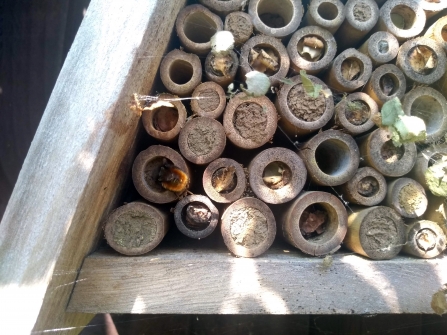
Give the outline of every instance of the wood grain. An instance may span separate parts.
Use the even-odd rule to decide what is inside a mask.
[[[386,261],[372,261],[353,254],[336,254],[330,268],[323,268],[323,259],[306,257],[296,251],[271,250],[259,258],[251,259],[232,257],[227,251],[205,250],[196,251],[189,249],[172,250],[161,248],[142,257],[128,258],[109,251],[97,252],[88,257],[85,261],[68,307],[69,311],[128,313],[181,314],[195,313],[200,314],[362,314],[385,313],[432,313],[430,305],[431,297],[447,280],[447,257],[429,260],[423,260],[402,256]]]
[[[160,62],[171,34],[176,14],[185,2],[155,0],[144,2],[137,0],[122,1],[93,0],[65,62],[32,143],[0,226],[0,329],[14,329],[15,334],[29,334],[36,323],[35,331],[67,328],[53,333],[82,330],[76,327],[87,322],[90,316],[64,313],[65,307],[84,257],[91,251],[101,230],[100,224],[104,214],[113,206],[131,162],[128,149],[132,147],[138,127],[139,116],[128,108],[133,92],[146,93],[150,90]]]

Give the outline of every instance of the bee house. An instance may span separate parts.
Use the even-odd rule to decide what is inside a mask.
[[[175,23],[178,13],[186,4],[185,0],[118,1],[92,0],[57,81],[27,156],[0,226],[0,321],[1,329],[13,323],[19,334],[58,328],[78,332],[97,313],[198,314],[353,314],[434,313],[430,305],[433,294],[440,290],[447,281],[447,256],[426,260],[400,255],[390,260],[373,261],[352,253],[338,254],[330,263],[329,258],[307,257],[289,244],[279,244],[257,258],[240,258],[232,256],[226,248],[214,248],[209,244],[182,244],[179,248],[167,243],[142,256],[130,257],[119,254],[110,248],[97,248],[104,235],[104,222],[111,211],[123,203],[122,193],[130,179],[133,161],[139,152],[138,139],[143,129],[140,112],[130,108],[134,94],[155,94],[155,87],[161,62],[175,36]],[[202,179],[203,170],[191,171],[192,178]]]

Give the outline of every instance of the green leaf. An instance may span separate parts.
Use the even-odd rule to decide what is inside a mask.
[[[424,121],[418,117],[412,116],[403,115],[399,115],[399,116],[394,125],[398,132],[400,136],[400,140],[402,143],[407,142],[418,142],[426,140],[426,127]]]
[[[271,85],[269,77],[263,73],[256,71],[251,71],[245,75],[246,79],[247,88],[246,89],[241,86],[241,88],[247,95],[256,96],[262,96],[266,94],[269,90]]]
[[[307,75],[305,70],[300,70],[300,75],[303,87],[308,95],[313,98],[318,98],[319,94],[322,89],[322,85],[316,84],[315,84],[311,81]]]
[[[388,101],[382,106],[381,113],[382,125],[387,126],[391,126],[397,121],[399,116],[402,115],[406,115],[403,111],[401,102],[400,102],[399,98],[396,97]]]

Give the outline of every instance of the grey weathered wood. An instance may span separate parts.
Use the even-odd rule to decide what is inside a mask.
[[[89,321],[90,315],[64,313],[66,305],[84,257],[91,251],[101,231],[100,224],[104,214],[113,206],[131,162],[129,150],[135,139],[139,117],[129,106],[133,92],[148,94],[171,35],[176,15],[186,1],[93,0],[65,62],[27,156],[0,226],[0,330],[16,334],[28,334],[34,327],[35,331],[62,328],[79,332],[83,328],[75,328]]]
[[[160,313],[247,314],[352,314],[387,313],[433,313],[430,306],[431,296],[447,282],[447,257],[429,260],[423,260],[402,256],[386,261],[374,261],[352,254],[336,254],[330,268],[324,268],[322,258],[309,258],[293,250],[286,252],[282,250],[270,251],[257,259],[236,258],[223,251],[203,250],[196,251],[188,249],[173,250],[159,249],[141,257],[130,258],[106,251],[97,252],[86,258],[68,307],[69,311],[128,313]]]

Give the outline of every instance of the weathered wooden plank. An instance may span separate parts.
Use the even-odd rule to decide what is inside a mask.
[[[149,91],[171,34],[176,14],[186,1],[93,0],[65,62],[27,156],[0,226],[0,330],[11,329],[16,334],[29,334],[39,316],[35,330],[65,328],[81,331],[76,326],[87,321],[78,315],[67,315],[64,310],[83,259],[92,248],[100,231],[100,223],[103,216],[114,202],[130,164],[128,150],[134,141],[139,118],[129,107],[132,93]]]
[[[160,249],[141,257],[125,257],[112,252],[102,251],[91,255],[85,261],[68,307],[69,311],[128,313],[268,314],[360,314],[383,313],[432,313],[430,303],[432,295],[447,282],[447,257],[428,260],[416,259],[402,256],[386,261],[372,261],[353,254],[334,255],[333,265],[324,269],[322,259],[304,257],[296,251],[273,250],[256,259],[236,258],[223,251],[182,249],[178,250]]]

